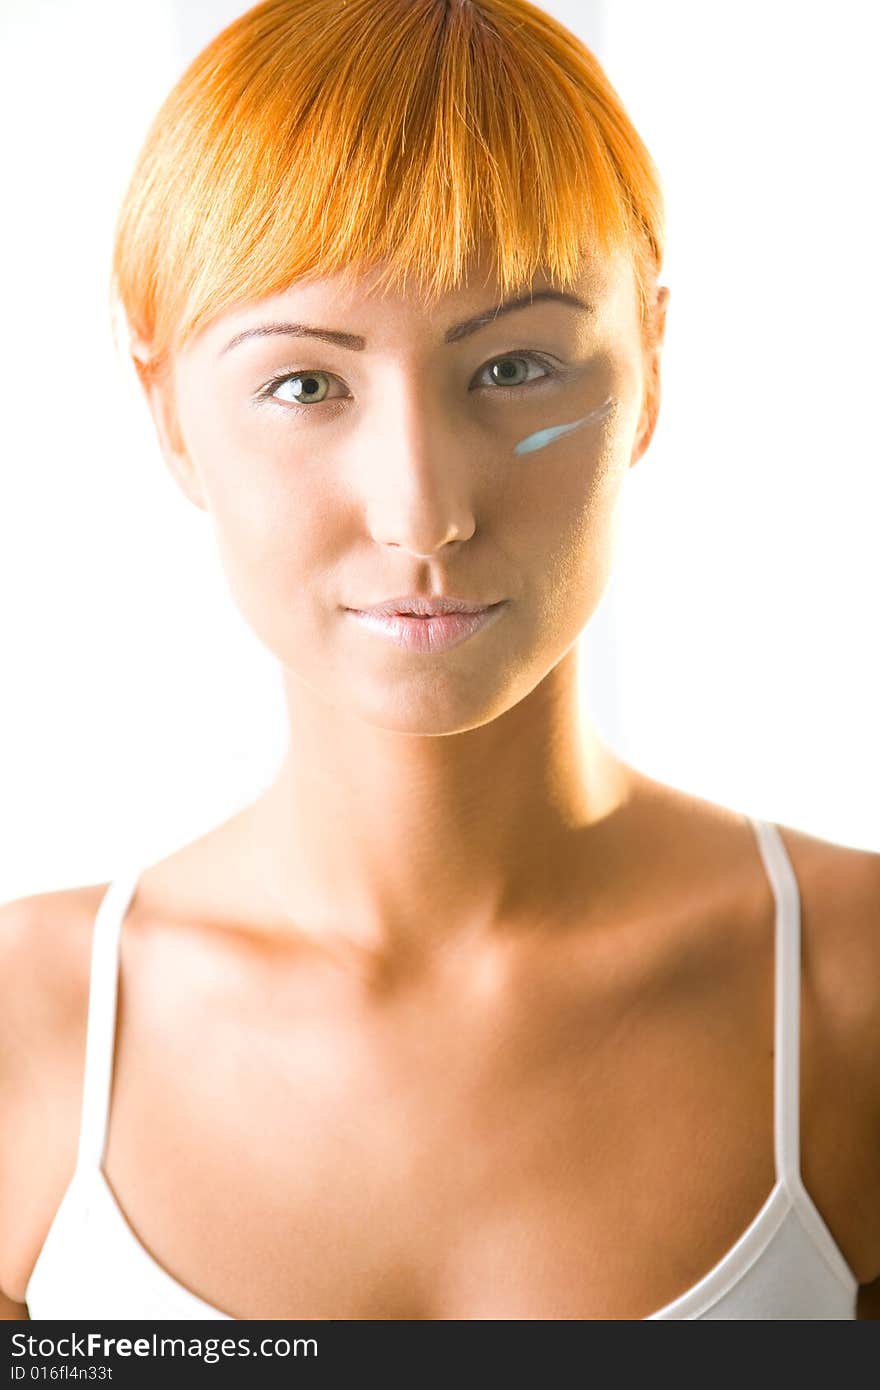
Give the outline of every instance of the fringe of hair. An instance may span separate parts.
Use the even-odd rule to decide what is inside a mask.
[[[212,318],[231,306],[283,290],[301,278],[382,270],[376,286],[405,290],[410,275],[430,300],[464,284],[470,257],[488,251],[505,296],[544,271],[563,288],[572,288],[587,259],[623,251],[634,268],[645,346],[651,346],[652,309],[666,241],[664,203],[656,166],[595,56],[563,25],[526,0],[263,0],[224,28],[189,65],[152,120],[118,211],[112,259],[111,314],[128,327],[130,345],[147,376],[164,374],[175,351]]]

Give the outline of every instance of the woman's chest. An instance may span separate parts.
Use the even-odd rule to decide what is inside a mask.
[[[677,1011],[631,997],[536,991],[524,1008],[443,1008],[427,1000],[374,1027],[319,1010],[296,1028],[276,1014],[243,1019],[240,1031],[204,1018],[166,1032],[147,1049],[135,1008],[121,1030],[105,1172],[134,1233],[167,1272],[210,1304],[241,1318],[642,1318],[683,1293],[723,1256],[756,1215],[774,1183],[772,1104],[772,998],[759,987],[749,1009],[680,1000]]]

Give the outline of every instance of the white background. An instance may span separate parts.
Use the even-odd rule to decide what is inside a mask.
[[[880,849],[880,669],[876,612],[880,595],[876,221],[878,95],[874,5],[805,3],[620,0],[591,4],[544,4],[594,49],[660,168],[669,210],[669,245],[663,282],[670,286],[662,409],[652,447],[628,477],[616,573],[586,636],[586,696],[608,741],[648,773],[716,800],[846,843]],[[0,898],[109,879],[128,861],[151,861],[221,820],[269,780],[285,743],[284,711],[273,661],[244,625],[227,594],[206,516],[187,503],[166,471],[132,372],[115,354],[106,302],[113,219],[130,167],[154,111],[193,54],[244,5],[157,0],[144,7],[105,0],[3,0],[0,46],[4,182],[0,556],[2,676],[0,703]]]

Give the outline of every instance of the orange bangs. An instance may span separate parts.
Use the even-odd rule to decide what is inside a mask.
[[[409,275],[430,299],[462,285],[471,256],[489,253],[505,296],[542,270],[569,289],[588,258],[624,251],[633,266],[644,326],[648,325],[665,242],[663,197],[655,165],[594,55],[561,24],[525,0],[263,0],[224,29],[191,63],[157,112],[139,153],[116,220],[110,296],[148,360],[147,374],[162,374],[175,350],[210,319],[234,304],[281,291],[300,278],[383,269],[376,285],[404,289]]]

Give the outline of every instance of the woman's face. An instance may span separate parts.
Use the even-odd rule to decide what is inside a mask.
[[[415,295],[371,294],[371,277],[344,288],[340,277],[298,283],[286,292],[239,306],[214,320],[178,354],[171,373],[177,420],[167,387],[148,392],[166,461],[188,497],[210,514],[231,593],[248,625],[285,668],[324,701],[383,728],[416,733],[455,732],[484,723],[525,698],[568,652],[601,599],[611,564],[615,506],[624,475],[649,444],[655,418],[645,390],[655,365],[644,358],[633,273],[622,259],[587,270],[574,291],[590,309],[546,298],[464,328],[456,327],[502,302],[494,279],[473,279],[429,308]],[[410,594],[452,596],[478,603],[504,603],[490,623],[453,647],[424,653],[396,645],[347,611]],[[610,400],[605,413],[529,452],[515,453],[515,445],[546,428],[581,420]],[[300,325],[300,332],[263,331],[268,325]],[[533,297],[550,283],[536,278]]]

